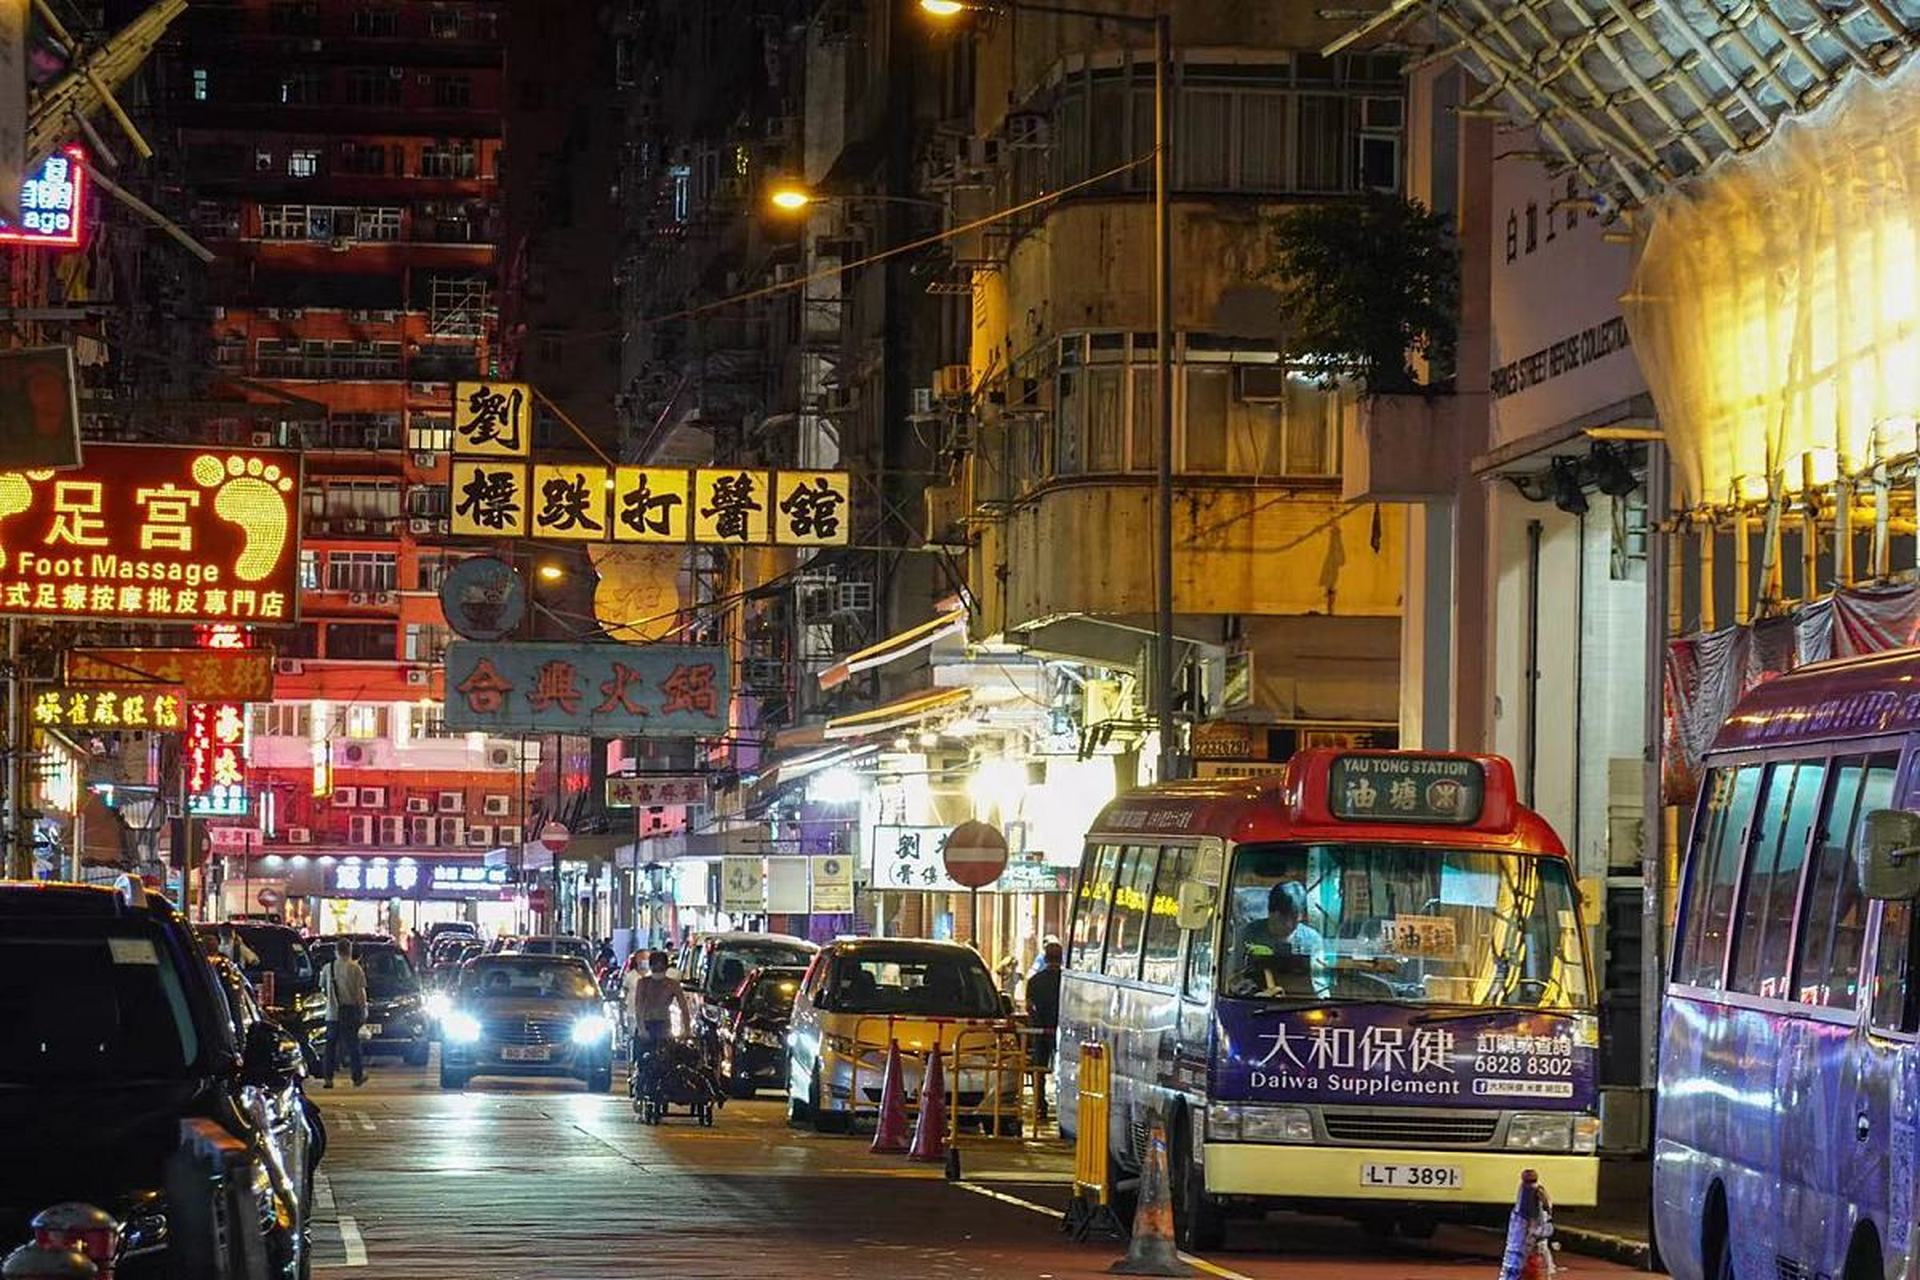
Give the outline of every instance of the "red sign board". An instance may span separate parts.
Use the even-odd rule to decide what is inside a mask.
[[[956,826],[943,846],[943,859],[948,876],[957,883],[971,889],[983,888],[997,880],[1005,869],[1008,857],[1008,846],[1004,835],[996,828],[984,822],[970,821]]]
[[[244,706],[227,702],[218,704],[195,703],[188,707],[186,746],[188,775],[187,783],[189,812],[197,816],[243,816],[249,812]]]
[[[545,887],[536,885],[528,890],[527,899],[529,909],[536,912],[544,912],[548,905],[548,893]]]
[[[86,446],[83,466],[74,470],[0,473],[0,616],[196,622],[283,626],[294,624],[298,597],[299,457],[292,452],[250,449],[95,444]]]
[[[191,701],[266,702],[273,697],[274,655],[272,649],[90,648],[69,650],[65,658],[66,681],[71,685],[154,683],[181,687]]]

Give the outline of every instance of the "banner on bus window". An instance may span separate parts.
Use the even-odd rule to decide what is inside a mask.
[[[1390,1104],[1474,1109],[1585,1110],[1595,1106],[1597,1027],[1591,1017],[1514,1010],[1434,1022],[1431,1009],[1344,1004],[1338,1022],[1319,1018],[1318,1010],[1280,1011],[1259,1001],[1220,1000],[1221,1044],[1235,1047],[1217,1066],[1215,1096],[1220,1101]]]

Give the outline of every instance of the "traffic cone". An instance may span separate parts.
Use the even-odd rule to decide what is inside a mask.
[[[1529,1169],[1521,1173],[1514,1206],[1511,1212],[1499,1280],[1544,1280],[1549,1273],[1545,1239],[1545,1191],[1539,1184],[1536,1171]]]
[[[885,1065],[877,1125],[870,1151],[877,1154],[897,1154],[908,1150],[908,1136],[901,1060],[898,1042],[891,1039]]]
[[[923,1075],[919,1110],[908,1158],[915,1161],[944,1162],[946,1158],[946,1101],[943,1062],[937,1040],[932,1047]]]
[[[1127,1255],[1108,1269],[1111,1274],[1166,1277],[1193,1275],[1192,1269],[1179,1259],[1175,1243],[1166,1135],[1164,1126],[1157,1113],[1151,1116],[1146,1157],[1143,1162],[1134,1225]]]

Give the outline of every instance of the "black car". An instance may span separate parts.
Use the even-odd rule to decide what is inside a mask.
[[[748,1097],[761,1087],[785,1088],[788,1071],[786,1035],[790,1023],[794,999],[806,971],[805,967],[764,967],[752,969],[734,995],[732,1017],[718,1026],[720,1081],[735,1097]]]
[[[125,1280],[243,1274],[253,1251],[264,1252],[268,1275],[295,1280],[309,1270],[305,1232],[316,1143],[300,1084],[305,1064],[297,1042],[239,995],[246,985],[236,969],[206,957],[182,915],[131,880],[120,890],[78,885],[0,883],[0,1124],[8,1157],[0,1162],[0,1254],[28,1238],[31,1215],[56,1202],[78,1200],[98,1205],[122,1221],[126,1236],[115,1275]],[[229,1173],[215,1174],[213,1152],[225,1152]]]
[[[317,967],[312,958],[307,940],[295,929],[279,924],[237,919],[206,927],[216,940],[220,954],[237,963],[257,993],[268,1016],[292,1034],[318,1045],[324,1036],[325,998],[317,987]]]
[[[430,1022],[424,1006],[425,992],[404,950],[391,940],[355,938],[354,955],[366,974],[369,1004],[361,1035],[366,1053],[399,1053],[409,1065],[424,1066],[431,1054]],[[312,959],[318,974],[334,959],[337,940],[328,937],[312,944]]]

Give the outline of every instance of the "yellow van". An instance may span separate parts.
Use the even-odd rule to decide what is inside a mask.
[[[845,1131],[856,1117],[877,1115],[889,1042],[899,1042],[907,1100],[918,1099],[924,1062],[936,1043],[941,1050],[947,1086],[964,1118],[991,1112],[991,1093],[998,1092],[1005,1132],[1017,1121],[1021,1073],[1020,1042],[1010,999],[999,992],[984,962],[970,946],[924,939],[848,938],[830,943],[815,957],[797,995],[789,1035],[789,1121],[797,1124],[810,1120],[819,1132]]]

